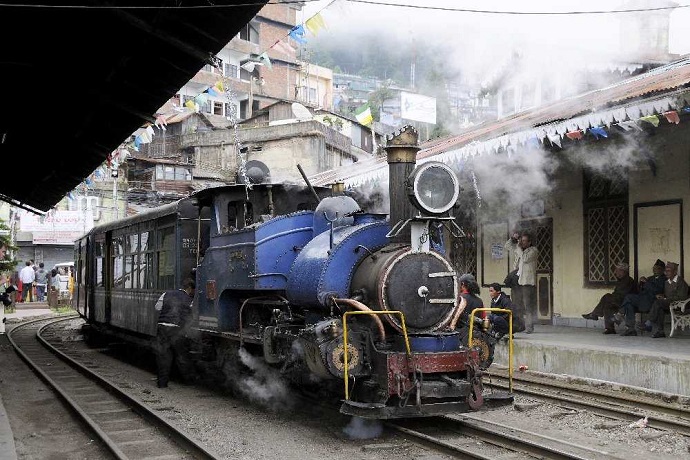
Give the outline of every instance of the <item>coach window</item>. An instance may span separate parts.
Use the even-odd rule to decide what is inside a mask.
[[[117,237],[113,237],[112,244],[113,270],[113,287],[117,288],[120,287],[120,288],[124,286],[124,281],[123,277],[124,269],[124,248],[123,239],[122,235]]]
[[[139,275],[139,287],[142,289],[154,289],[154,262],[154,239],[152,231],[145,231],[141,234],[140,249]]]
[[[175,258],[174,254],[175,244],[174,239],[175,231],[173,226],[158,229],[157,247],[158,261],[158,283],[157,288],[161,290],[174,289],[174,278]]]
[[[104,278],[103,274],[104,266],[104,235],[97,235],[95,241],[94,247],[95,263],[95,268],[96,286],[100,287],[104,287]]]
[[[124,237],[125,244],[124,267],[124,287],[129,289],[138,287],[134,279],[135,275],[135,268],[137,265],[137,260],[139,248],[139,234],[131,234]]]

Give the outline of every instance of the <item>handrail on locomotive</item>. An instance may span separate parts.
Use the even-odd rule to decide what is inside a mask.
[[[508,323],[509,327],[508,335],[509,351],[509,392],[513,393],[513,323],[512,319],[513,313],[510,309],[494,308],[475,308],[470,313],[468,346],[472,346],[473,340],[473,334],[475,321],[474,321],[476,313],[485,312],[501,313],[509,315],[509,319]]]

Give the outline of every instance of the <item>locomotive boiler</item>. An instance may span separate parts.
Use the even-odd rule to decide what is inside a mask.
[[[167,259],[133,257],[133,273],[167,273],[161,263],[176,258],[169,271],[176,281],[193,271],[196,278],[195,325],[204,343],[201,356],[233,378],[239,346],[263,360],[306,391],[320,394],[325,391],[342,399],[341,412],[369,418],[417,417],[480,409],[481,405],[510,403],[511,397],[486,398],[481,385],[482,348],[467,347],[467,314],[464,299],[459,295],[458,276],[443,252],[444,240],[450,235],[463,236],[450,212],[460,196],[459,180],[450,168],[439,162],[416,163],[417,131],[407,126],[388,139],[386,150],[389,170],[390,215],[365,213],[353,198],[321,188],[300,189],[284,185],[266,183],[267,169],[253,171],[251,187],[240,185],[203,190],[149,219],[140,216],[110,227],[96,228],[77,242],[77,262],[86,264],[77,281],[77,309],[93,324],[121,332],[135,332],[138,338],[155,335],[155,317],[136,300],[153,299],[161,292],[160,276],[144,286],[141,278],[118,281],[116,261],[96,260],[116,251],[98,245],[111,243],[126,230],[141,237],[145,229],[155,233],[161,228],[170,228],[172,251]],[[138,249],[155,253],[161,248],[144,246],[139,238]],[[148,237],[152,246],[166,240]],[[127,315],[136,315],[138,320],[126,322]],[[109,289],[103,279],[114,279]]]

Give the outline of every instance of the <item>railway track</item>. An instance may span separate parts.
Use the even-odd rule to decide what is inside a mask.
[[[589,390],[585,388],[562,383],[545,378],[513,377],[513,390],[515,394],[520,394],[551,403],[570,410],[585,410],[612,419],[632,422],[646,416],[648,427],[669,431],[673,431],[686,436],[690,436],[690,408],[684,406],[680,403],[665,403],[661,401],[613,392],[598,388]],[[499,389],[508,389],[508,382],[507,373],[495,370],[485,376],[484,385],[488,387]]]
[[[433,449],[462,458],[493,460],[497,458],[513,458],[516,453],[522,456],[527,455],[535,458],[559,460],[564,459],[591,460],[606,460],[620,458],[603,451],[589,448],[524,430],[463,414],[449,416],[389,422],[387,426],[391,429],[398,431]]]
[[[50,386],[58,395],[118,459],[166,460],[195,459],[215,459],[219,457],[201,445],[188,434],[178,429],[149,409],[135,397],[125,392],[60,351],[43,336],[47,327],[55,323],[76,319],[74,315],[66,317],[34,320],[14,327],[8,334],[8,339],[18,354],[46,384]]]

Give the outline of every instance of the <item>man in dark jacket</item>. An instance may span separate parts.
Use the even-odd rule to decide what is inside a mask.
[[[629,265],[626,263],[618,263],[615,268],[614,275],[617,280],[613,292],[603,295],[597,305],[590,313],[581,315],[586,319],[596,320],[603,315],[605,324],[604,334],[615,334],[614,316],[621,308],[625,296],[633,291],[636,287],[635,282],[629,275]]]
[[[637,332],[635,328],[635,314],[638,312],[645,313],[650,311],[657,295],[664,293],[664,285],[666,281],[666,277],[664,273],[665,267],[665,263],[658,258],[653,267],[653,275],[649,277],[641,277],[639,281],[639,293],[626,295],[623,302],[622,307],[624,314],[626,329],[621,335],[626,336],[636,336]]]
[[[522,316],[508,295],[501,291],[501,284],[495,283],[489,284],[489,295],[491,299],[491,308],[499,308],[512,311],[513,332],[521,332],[525,330],[525,325]],[[489,317],[493,325],[495,331],[501,335],[509,333],[508,317],[508,313],[492,313]]]
[[[182,289],[166,291],[157,301],[155,308],[159,313],[157,328],[157,362],[158,374],[157,383],[159,388],[167,388],[173,361],[174,359],[184,381],[194,381],[196,374],[187,350],[186,333],[189,328],[192,318],[192,304],[195,292],[195,282],[190,278],[184,280]]]
[[[657,295],[648,317],[652,327],[653,338],[658,338],[665,337],[664,328],[665,310],[668,312],[671,302],[688,299],[689,289],[688,284],[678,275],[678,264],[673,262],[666,262],[665,273],[667,280],[664,284],[664,293]]]

